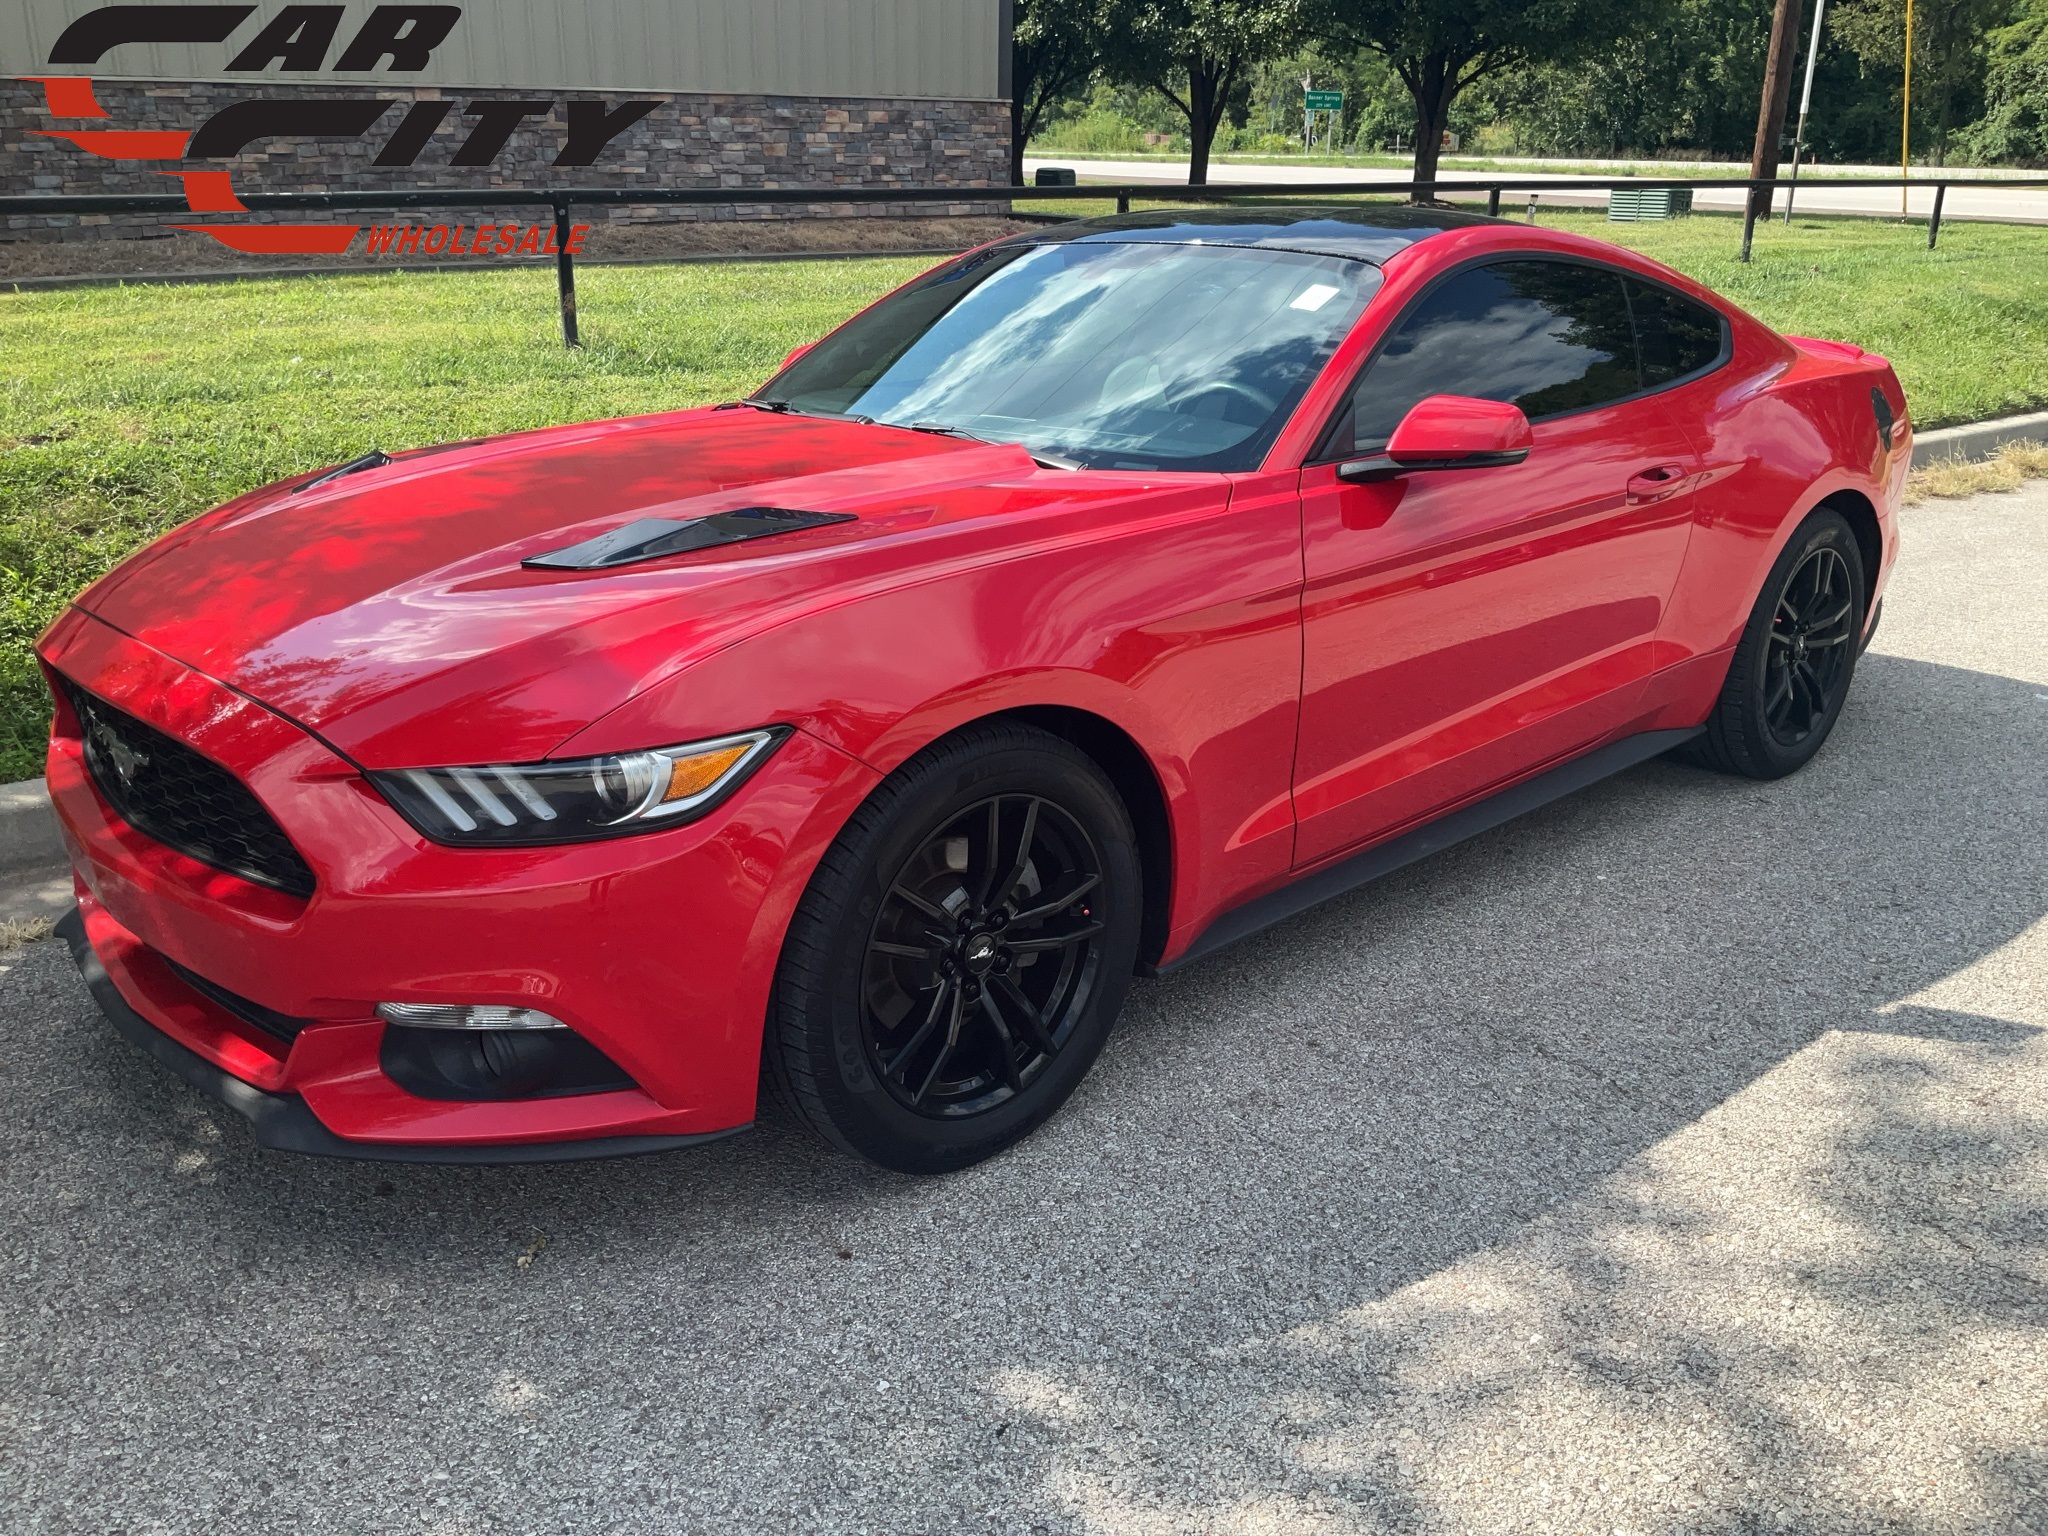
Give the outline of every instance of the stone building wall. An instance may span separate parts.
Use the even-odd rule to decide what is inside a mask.
[[[591,166],[553,166],[564,139],[567,92],[554,93],[548,117],[526,119],[488,166],[456,166],[449,162],[477,122],[464,109],[487,100],[547,100],[546,90],[472,90],[467,88],[299,86],[266,92],[251,83],[92,82],[106,119],[53,119],[35,82],[0,79],[0,194],[179,193],[178,171],[227,170],[235,192],[674,187],[818,188],[817,203],[582,207],[578,222],[773,219],[825,215],[987,215],[1001,206],[987,200],[940,204],[833,204],[828,192],[836,187],[1003,185],[1008,173],[1008,108],[1001,100],[842,100],[783,96],[639,93],[630,98],[661,103],[611,143]],[[361,98],[369,94],[395,103],[365,134],[351,139],[263,139],[229,161],[104,159],[42,130],[195,131],[221,107],[258,97]],[[8,216],[0,241],[54,241],[160,237],[170,223],[223,219],[246,223],[344,217],[337,214],[214,213],[201,215]],[[411,166],[372,165],[413,101],[443,99],[455,104]],[[544,219],[543,209],[507,205],[504,218]],[[367,211],[345,215],[367,221],[394,216]],[[494,215],[477,208],[461,215],[474,222]]]

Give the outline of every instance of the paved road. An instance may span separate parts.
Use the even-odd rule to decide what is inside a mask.
[[[1804,775],[1765,787],[1653,763],[1135,994],[1125,1024],[1075,1104],[1030,1144],[989,1166],[933,1182],[884,1175],[825,1154],[772,1114],[758,1134],[692,1154],[604,1165],[487,1171],[361,1166],[256,1154],[236,1121],[159,1074],[101,1024],[54,944],[0,959],[0,1529],[16,1533],[1092,1533],[2021,1532],[2048,1528],[2048,622],[2048,488],[1914,512],[1905,566],[1837,739]]]
[[[2048,187],[2023,189],[1963,188],[1949,190],[1943,203],[1943,218],[2048,223]],[[1211,184],[1271,182],[1301,184],[1406,181],[1406,170],[1218,163],[1210,167]],[[1048,158],[1027,158],[1024,173],[1030,179],[1040,165],[1069,166],[1084,180],[1186,184],[1187,164],[1158,158],[1126,161]],[[1799,189],[1794,206],[1801,211],[1896,217],[1901,213],[1900,189],[1829,189],[1808,185]],[[1742,188],[1702,189],[1695,192],[1696,209],[1740,212],[1744,202]],[[1540,199],[1545,206],[1606,206],[1607,192],[1543,192]],[[1446,170],[1439,174],[1443,183],[1500,181],[1505,172]],[[1639,170],[1641,175],[1729,174],[1730,167],[1673,166]],[[1912,216],[1924,220],[1931,210],[1934,191],[1910,188],[1908,205]],[[1518,172],[1551,181],[1571,173],[1535,163]],[[1526,198],[1510,191],[1503,204],[1510,212],[1525,206]],[[2041,173],[1958,171],[1956,175],[2023,176]],[[1852,168],[1873,176],[1897,175],[1895,170]],[[1619,171],[1576,178],[1590,180],[1611,179]],[[1828,167],[1819,175],[1844,175],[1844,168]]]

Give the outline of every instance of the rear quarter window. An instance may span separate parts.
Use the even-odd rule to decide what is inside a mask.
[[[1719,312],[1665,288],[1632,278],[1627,280],[1640,351],[1642,378],[1645,388],[1654,388],[1709,368],[1723,356],[1726,326]]]

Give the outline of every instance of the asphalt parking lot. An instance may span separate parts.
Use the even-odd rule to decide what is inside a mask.
[[[771,1109],[756,1134],[692,1153],[608,1164],[480,1170],[354,1165],[256,1153],[239,1121],[156,1070],[101,1023],[58,944],[0,954],[0,1527],[8,1532],[608,1532],[1545,1533],[2048,1532],[2048,485],[1913,510],[1885,621],[1834,740],[1808,772],[1767,786],[1651,763],[1167,979],[1142,983],[1094,1077],[1045,1132],[993,1164],[937,1181],[888,1176],[826,1153]]]

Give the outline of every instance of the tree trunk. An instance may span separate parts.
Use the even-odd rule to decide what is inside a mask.
[[[1206,185],[1211,148],[1235,61],[1225,62],[1196,55],[1187,59],[1190,162],[1187,185]]]
[[[1412,195],[1412,202],[1433,201],[1443,134],[1447,126],[1454,72],[1447,59],[1438,54],[1421,59],[1416,79],[1408,83],[1416,110],[1416,139],[1414,151],[1413,180],[1418,184]]]
[[[1801,19],[1801,0],[1776,0],[1750,175],[1752,180],[1775,179],[1780,161],[1780,145],[1788,107]],[[1749,207],[1755,219],[1768,220],[1774,196],[1769,189],[1751,188]]]
[[[1010,184],[1017,187],[1024,184],[1024,161],[1029,132],[1024,96],[1028,86],[1019,81],[1010,102],[1011,147],[1010,166]]]

